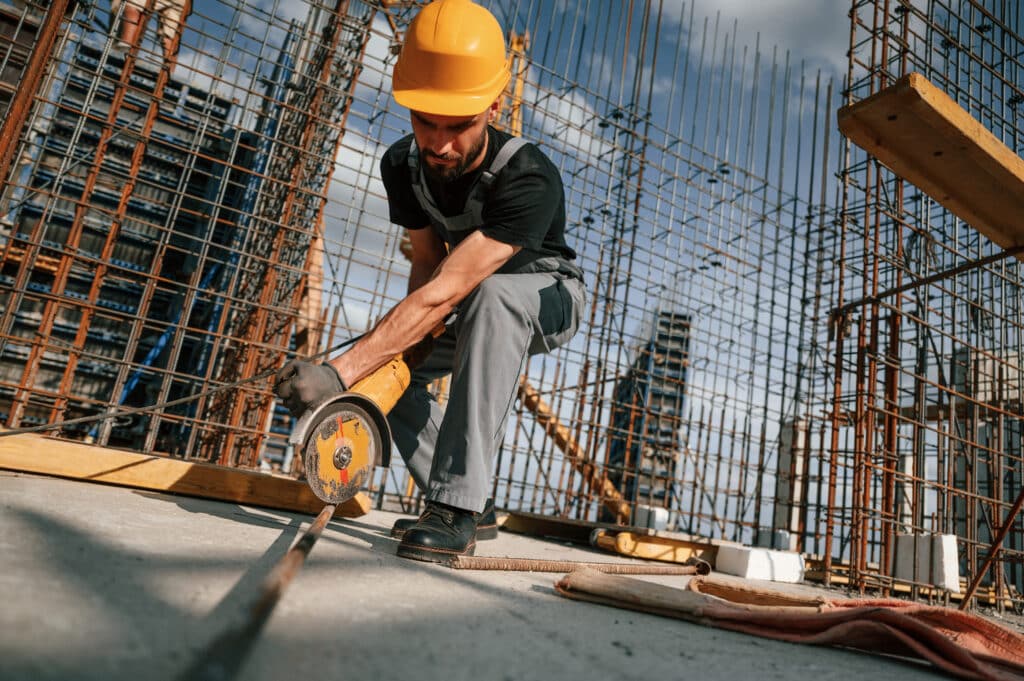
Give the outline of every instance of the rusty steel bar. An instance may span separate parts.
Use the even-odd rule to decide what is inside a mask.
[[[883,291],[875,295],[862,298],[840,306],[831,312],[831,316],[838,319],[843,317],[858,308],[877,304],[907,291],[930,285],[1004,260],[1024,253],[1024,245],[1010,248],[957,266]]]
[[[11,165],[18,147],[17,142],[31,108],[36,101],[40,84],[49,64],[59,31],[72,0],[51,0],[44,21],[40,27],[30,58],[24,69],[24,78],[17,89],[6,115],[0,127],[0,182],[7,183]]]
[[[82,199],[76,203],[72,225],[65,243],[67,250],[61,255],[50,291],[54,296],[63,295],[75,258],[70,254],[78,248],[84,227],[84,218],[89,206],[88,200],[95,188],[99,178],[107,146],[117,126],[117,117],[128,91],[138,49],[137,44],[129,52],[125,59],[121,75],[114,88],[114,94],[99,141],[97,142],[95,155],[83,184]],[[57,300],[51,299],[45,305],[36,341],[33,343],[19,383],[19,389],[12,401],[8,422],[14,425],[19,424],[44,352],[53,327],[59,306]],[[27,286],[30,270],[23,267],[19,273],[18,289]],[[153,0],[148,0],[146,12],[150,11]]]
[[[86,300],[89,305],[83,311],[64,372],[58,388],[58,397],[52,406],[50,421],[57,421],[62,417],[68,398],[75,370],[89,331],[95,304],[98,300],[121,227],[125,221],[129,201],[133,194],[152,133],[159,115],[161,99],[174,64],[173,56],[176,52],[180,37],[180,30],[172,40],[169,49],[158,75],[137,141],[132,151],[127,177],[121,188],[116,209],[113,214],[98,262],[92,275],[92,280]],[[98,177],[104,160],[106,144],[97,153],[94,162],[93,182]],[[118,105],[111,108],[112,121],[109,130],[112,135],[120,109]],[[82,210],[76,213],[76,223],[84,221],[87,194],[83,194]],[[147,17],[152,12],[153,0],[149,0],[143,16]],[[125,71],[130,79],[131,72],[126,63]],[[132,49],[137,51],[141,47],[136,43]]]
[[[275,565],[271,572],[261,586],[259,595],[251,610],[253,617],[265,617],[277,602],[281,595],[297,574],[324,529],[335,513],[337,505],[329,504],[324,507],[304,534]]]
[[[232,624],[216,637],[177,678],[183,681],[201,680],[210,681],[234,678],[238,670],[280,598],[298,573],[322,532],[335,513],[337,506],[330,503],[324,507],[307,530],[277,562],[263,581],[253,601],[245,607],[244,618]]]
[[[455,569],[507,571],[536,572],[569,572],[580,569],[591,569],[610,574],[655,575],[705,575],[711,572],[710,565],[705,561],[699,561],[694,565],[652,565],[617,563],[501,557],[489,557],[457,555],[447,565]]]
[[[329,19],[330,29],[327,34],[331,42],[324,51],[318,79],[318,85],[307,113],[308,117],[299,148],[309,148],[313,141],[324,134],[324,124],[317,120],[322,114],[320,110],[326,88],[334,86],[334,55],[345,30],[349,0],[338,0]],[[294,313],[288,322],[278,321],[278,328],[270,330],[272,334],[268,339],[269,305],[277,290],[277,269],[271,268],[264,273],[257,312],[245,321],[244,338],[283,346],[294,322]],[[292,222],[292,212],[296,202],[302,198],[297,181],[304,178],[306,160],[301,154],[296,156],[291,172],[290,185],[281,213],[276,219],[288,228],[278,230],[271,251],[271,259],[279,257]],[[269,396],[261,395],[256,400],[256,407],[242,399],[234,400],[226,422],[233,423],[243,420],[256,424],[265,423],[271,407]],[[270,366],[281,365],[284,356],[283,352],[272,353],[270,357],[263,357],[261,353],[250,350],[243,354],[240,369],[241,375],[248,375]],[[333,148],[335,155],[341,142],[352,90],[359,79],[356,71],[346,82],[341,119],[333,130]],[[329,179],[318,193],[318,206],[313,225],[303,225],[299,228],[318,232],[323,228],[320,224],[326,193],[330,185]],[[228,431],[219,455],[219,462],[226,465],[236,453],[235,432]],[[292,309],[296,310],[303,295],[303,285],[301,280],[292,292]],[[306,249],[302,270],[307,270],[315,249]],[[250,457],[259,451],[262,438],[258,435],[251,444]],[[362,39],[358,54],[365,53],[366,39]],[[333,112],[327,112],[327,116],[338,115]],[[251,460],[243,462],[251,465]]]
[[[1006,537],[1024,506],[1024,488],[1022,488],[1008,513],[1005,521],[996,534],[981,565],[977,570],[964,596],[959,609],[964,610],[968,608],[976,591],[1000,549]],[[1001,580],[998,580],[997,592],[1002,588]]]
[[[827,505],[839,543],[826,536],[826,574],[833,559],[849,560],[852,584],[887,590],[908,582],[912,596],[927,592],[934,575],[927,558],[911,558],[903,573],[895,571],[896,541],[931,542],[934,534],[955,534],[969,585],[992,574],[997,608],[1009,599],[1019,607],[1024,583],[1021,541],[991,520],[1016,492],[1012,486],[1022,465],[1020,360],[1024,331],[1019,313],[1020,257],[1024,247],[1000,249],[942,209],[933,198],[918,192],[858,149],[841,165],[843,234],[838,287],[861,284],[865,294],[849,303],[835,298],[829,314],[834,358],[832,463],[839,468],[829,478],[845,495],[830,496]],[[870,0],[851,2],[847,104],[866,98],[913,70],[932,80],[1001,141],[1014,150],[1020,146],[1013,112],[1024,98],[1012,76],[1021,65],[1024,29],[1019,13],[996,3],[974,0],[958,4],[942,0],[921,4]],[[858,352],[846,349],[854,339]]]

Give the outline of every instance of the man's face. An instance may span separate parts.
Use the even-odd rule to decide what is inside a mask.
[[[450,182],[477,168],[485,156],[487,140],[487,125],[493,107],[475,116],[463,117],[437,115],[411,111],[411,123],[424,168],[428,176],[443,182]]]

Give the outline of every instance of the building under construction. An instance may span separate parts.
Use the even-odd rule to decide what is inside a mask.
[[[905,167],[855,134],[883,101],[882,125],[921,110],[883,99],[917,73],[1019,161],[1024,97],[1024,17],[1016,4],[992,0],[851,0],[847,73],[797,60],[784,45],[744,44],[733,18],[703,15],[699,2],[572,3],[493,0],[488,5],[508,32],[513,72],[499,126],[538,143],[559,167],[566,187],[567,235],[586,275],[589,298],[580,332],[568,345],[527,365],[493,481],[498,508],[583,521],[608,521],[803,553],[811,576],[857,588],[944,598],[969,596],[997,607],[1024,608],[1024,428],[1022,277],[1024,234],[987,194],[949,197],[968,184],[955,150],[942,151],[915,125],[933,160]],[[392,224],[377,167],[384,149],[411,130],[408,115],[390,96],[390,75],[404,31],[421,4],[413,0],[0,1],[0,106],[4,112],[0,148],[0,413],[7,428],[47,427],[50,437],[298,477],[302,462],[287,439],[294,423],[272,394],[268,377],[289,358],[327,354],[368,329],[404,295],[409,266],[402,229]],[[398,459],[370,479],[367,492],[380,509],[416,505],[412,482]],[[1011,187],[1012,162],[1002,151],[972,155],[989,187]],[[939,581],[927,567],[954,536],[955,580]]]

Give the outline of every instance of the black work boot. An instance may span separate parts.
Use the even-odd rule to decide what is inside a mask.
[[[473,555],[476,542],[475,538],[477,522],[480,514],[456,508],[428,500],[425,510],[416,523],[405,532],[397,550],[397,556],[430,562],[445,563],[457,555]]]
[[[476,540],[490,540],[498,537],[498,530],[493,497],[486,501],[483,511],[479,514],[476,535]],[[404,536],[405,532],[418,522],[419,518],[400,518],[394,524],[390,533],[392,537],[400,539]]]

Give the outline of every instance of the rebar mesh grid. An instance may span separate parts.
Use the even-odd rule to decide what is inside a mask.
[[[841,241],[833,167],[841,161],[832,113],[838,97],[828,75],[793,61],[784,49],[739,44],[734,21],[701,15],[692,3],[520,1],[486,2],[509,32],[516,62],[501,125],[540,144],[562,171],[567,197],[567,238],[579,254],[590,296],[581,331],[568,346],[530,362],[495,473],[498,506],[581,518],[658,519],[683,532],[764,544],[782,529],[793,548],[827,554],[828,469],[819,463],[828,443],[833,380],[827,321]],[[419,2],[220,0],[186,2],[74,2],[33,45],[47,51],[38,87],[10,88],[26,105],[21,120],[7,124],[18,140],[4,178],[0,275],[7,291],[0,314],[0,407],[10,428],[179,398],[270,370],[290,355],[320,352],[364,331],[404,294],[408,270],[400,230],[391,224],[377,166],[386,147],[409,131],[408,114],[390,99],[390,73],[402,33]],[[61,432],[100,444],[296,474],[299,465],[285,442],[291,423],[263,380],[193,403]],[[400,463],[377,475],[370,486],[380,505],[409,505],[412,487]],[[136,9],[147,23],[140,37],[127,30]],[[26,3],[8,3],[17,17],[32,14]],[[172,8],[190,9],[177,24]]]
[[[898,543],[929,544],[935,535],[955,535],[960,575],[970,582],[979,571],[1022,486],[1021,410],[1024,405],[1019,365],[1022,335],[1020,263],[1012,257],[981,264],[1002,250],[856,147],[848,147],[845,158],[839,272],[832,298],[837,307],[859,300],[834,320],[835,396],[829,445],[830,505],[827,556],[847,564],[853,584],[892,586],[894,575],[918,588],[932,583],[927,559],[918,550],[899,549]],[[1021,56],[1024,52],[1021,10],[1017,3],[960,1],[896,2],[853,2],[848,102],[858,101],[911,72],[921,73],[956,101],[1016,153],[1020,153]],[[1024,604],[1024,519],[1014,519],[992,570],[981,583],[989,604]],[[892,296],[883,292],[958,267],[958,273]],[[904,563],[902,572],[894,565],[898,557]]]

